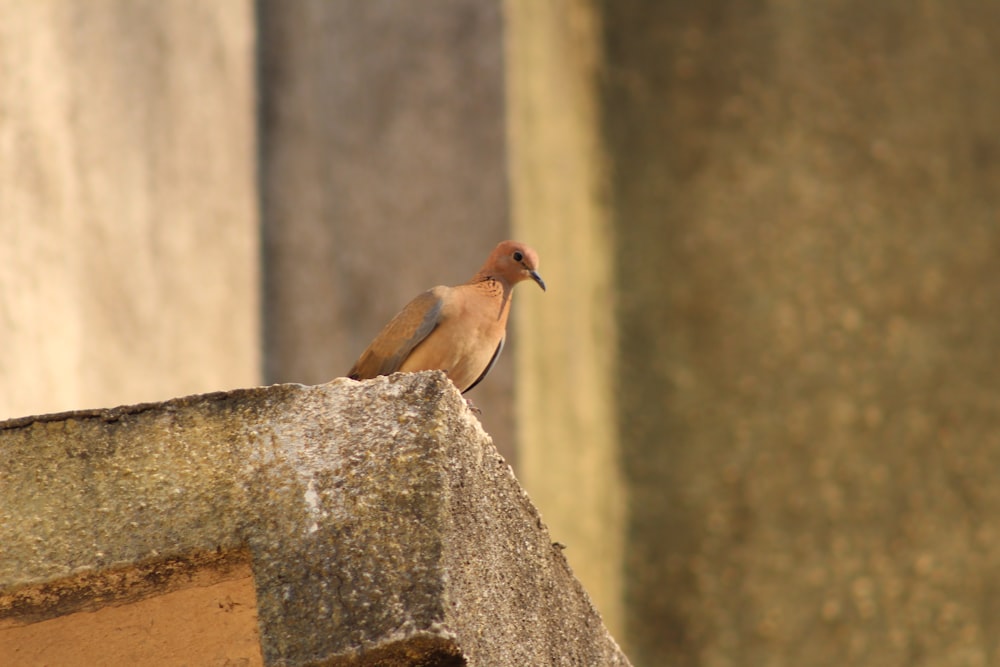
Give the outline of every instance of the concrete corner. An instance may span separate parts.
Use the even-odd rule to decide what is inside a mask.
[[[47,618],[158,595],[182,587],[207,566],[223,579],[236,563],[249,561],[255,587],[261,654],[266,665],[628,665],[523,491],[454,387],[439,373],[421,373],[356,383],[341,379],[321,386],[282,385],[177,399],[163,403],[15,420],[0,424],[0,545],[0,634]]]

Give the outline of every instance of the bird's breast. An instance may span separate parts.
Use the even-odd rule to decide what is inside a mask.
[[[501,291],[500,298],[482,298],[482,293],[459,293],[447,301],[439,323],[433,332],[412,351],[401,367],[400,371],[444,370],[456,386],[463,391],[473,384],[487,368],[504,336],[509,309],[509,299]]]

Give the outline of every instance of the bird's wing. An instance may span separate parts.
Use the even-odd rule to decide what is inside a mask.
[[[357,380],[373,378],[380,375],[387,375],[397,371],[415,347],[428,336],[440,322],[446,287],[436,287],[420,295],[407,304],[383,329],[367,348],[349,372],[348,377]]]
[[[486,367],[476,380],[461,393],[467,392],[473,388],[482,381],[494,366],[500,355],[504,346],[504,338],[501,338],[495,351]]]

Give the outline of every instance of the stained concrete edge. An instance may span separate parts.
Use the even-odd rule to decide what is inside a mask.
[[[439,656],[458,656],[469,665],[540,664],[627,664],[513,474],[452,384],[440,372],[391,376],[362,383],[341,379],[319,386],[279,385],[181,398],[159,403],[0,422],[0,540],[6,555],[0,562],[0,601],[32,586],[195,555],[249,550],[254,574],[262,648],[266,665],[413,664],[422,646]]]

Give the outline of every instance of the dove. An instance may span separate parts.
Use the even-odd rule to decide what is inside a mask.
[[[455,286],[436,286],[413,299],[385,326],[362,354],[348,373],[349,379],[362,380],[395,373],[428,370],[442,370],[461,392],[465,393],[480,383],[493,367],[503,348],[514,285],[526,280],[534,281],[545,292],[546,286],[538,271],[538,255],[532,248],[520,242],[508,240],[497,245],[478,272],[466,283]]]

